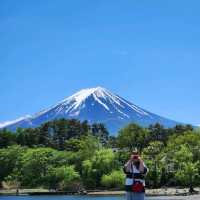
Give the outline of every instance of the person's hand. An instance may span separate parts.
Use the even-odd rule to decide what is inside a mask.
[[[144,162],[140,156],[139,155],[138,160],[141,162],[139,163],[144,163]]]
[[[138,160],[141,161],[142,161],[142,159],[139,155],[138,157]]]
[[[132,161],[134,156],[133,153],[130,157],[131,162]]]

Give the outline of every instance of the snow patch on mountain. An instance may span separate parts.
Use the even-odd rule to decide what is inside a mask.
[[[17,119],[9,121],[1,122],[0,123],[0,128],[3,128],[10,125],[18,122],[26,119],[31,118],[31,115],[25,115],[27,116],[17,118]]]

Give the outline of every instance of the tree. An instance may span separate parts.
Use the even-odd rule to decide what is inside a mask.
[[[163,143],[158,141],[154,141],[156,142],[151,142],[148,147],[147,147],[143,149],[143,157],[145,161],[146,159],[146,163],[149,169],[149,171],[147,175],[147,179],[152,180],[153,182],[153,187],[155,187],[155,188],[159,186],[159,184],[161,176],[161,154],[160,154],[163,147]]]
[[[16,144],[16,138],[15,134],[14,134],[6,129],[2,129],[1,131],[0,129],[0,148],[2,148],[6,147],[10,145]]]
[[[116,148],[117,146],[117,140],[116,136],[109,136],[108,141],[108,147],[111,148]]]
[[[69,190],[73,189],[75,189],[71,187],[75,181],[80,181],[80,175],[74,170],[74,166],[62,166],[58,167],[54,167],[56,168],[51,167],[48,169],[47,174],[45,178],[46,185],[51,189]]]
[[[195,167],[199,172],[200,170],[200,169],[199,165],[195,164],[195,163],[199,162],[200,156],[200,135],[198,132],[194,131],[187,131],[183,133],[178,135],[178,136],[175,134],[169,137],[168,142],[167,140],[167,145],[164,150],[166,158],[165,159],[172,164],[173,164],[174,168],[173,173],[174,174],[173,179],[176,180],[177,184],[187,185],[187,186],[195,184],[200,183],[200,181],[198,177],[194,178],[195,181],[192,181],[193,179],[189,181],[187,174],[183,173],[184,171],[190,170],[192,171]],[[194,171],[194,176],[196,176]],[[182,172],[183,174],[181,175]],[[186,182],[187,179],[187,184]]]
[[[64,148],[69,151],[73,154],[73,163],[75,166],[75,168],[81,175],[82,171],[82,162],[85,160],[91,159],[94,156],[95,152],[101,148],[102,148],[102,145],[96,137],[89,134],[87,136],[83,136],[78,139],[79,138],[72,138],[70,139],[65,141],[65,143]]]
[[[47,174],[48,168],[52,166],[56,166],[57,165],[54,158],[57,153],[57,151],[50,148],[38,148],[34,149],[29,149],[23,154],[21,158],[21,162],[22,168],[21,167],[22,181],[22,185],[29,186],[33,187],[41,185],[44,181]]]
[[[190,193],[194,192],[194,188],[193,188],[195,183],[197,182],[196,179],[199,179],[198,165],[200,164],[199,162],[194,163],[188,162],[184,163],[183,163],[181,168],[177,171],[176,176],[178,180],[182,182],[182,185],[185,185],[189,187],[189,191]]]
[[[123,189],[124,185],[125,175],[123,171],[121,170],[113,170],[111,173],[103,175],[101,179],[101,185],[106,187],[107,188]]]
[[[40,144],[39,139],[39,131],[36,127],[35,129],[31,128],[24,129],[20,128],[18,128],[16,132],[16,140],[18,144],[25,146],[32,147],[36,145]]]
[[[185,125],[180,124],[176,125],[173,129],[174,129],[174,133],[177,135],[180,135],[184,133],[184,132],[193,131],[193,127],[190,125]]]
[[[94,123],[93,125],[92,123],[91,130],[93,135],[97,137],[104,146],[106,146],[108,143],[109,133],[105,126],[103,125],[105,124],[99,123]]]
[[[118,146],[121,148],[126,148],[130,151],[134,150],[136,148],[141,152],[143,148],[147,145],[146,142],[148,133],[147,129],[145,129],[136,124],[129,124],[129,125],[119,131],[118,138],[117,136]]]
[[[186,131],[182,135],[176,136],[178,135],[172,135],[169,139],[167,143],[167,151],[170,152],[178,151],[181,147],[182,144],[184,144],[189,148],[193,155],[194,161],[196,161],[200,160],[200,133],[196,131]]]
[[[87,121],[83,121],[82,124],[79,120],[73,119],[68,120],[63,118],[62,119],[56,120],[51,121],[44,124],[40,127],[40,132],[41,136],[45,136],[43,137],[45,144],[45,146],[48,146],[53,147],[59,150],[64,150],[65,146],[65,141],[70,139],[73,138],[79,138],[82,136],[87,135],[90,130],[90,126],[87,123]],[[48,139],[47,141],[44,139]]]
[[[101,149],[97,151],[96,151],[93,157],[90,159],[83,161],[82,168],[82,174],[83,182],[84,182],[86,186],[95,188],[96,187],[100,186],[100,183],[102,175],[110,173],[113,169],[115,169],[119,168],[119,166],[117,162],[114,154],[112,150],[110,149]]]
[[[189,148],[184,144],[181,146],[179,151],[175,152],[175,156],[174,154],[176,164],[178,167],[178,169],[175,175],[178,180],[179,180],[181,185],[189,186],[189,191],[192,192],[194,191],[193,187],[194,185],[200,177],[198,169],[198,167],[200,163],[199,161],[194,162],[193,159],[193,155]]]
[[[20,168],[19,163],[21,155],[24,153],[25,149],[17,145],[13,145],[3,149],[0,149],[0,182],[1,182],[9,175],[13,173],[15,168]]]
[[[161,124],[157,123],[154,125],[150,125],[148,129],[149,131],[149,142],[157,140],[158,141],[160,141],[165,142],[167,138],[167,129],[164,128]]]

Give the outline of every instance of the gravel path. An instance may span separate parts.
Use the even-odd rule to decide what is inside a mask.
[[[156,199],[163,200],[200,200],[200,195],[193,195],[189,196],[179,196],[165,197],[167,196],[159,197],[148,197],[149,200],[158,200]]]

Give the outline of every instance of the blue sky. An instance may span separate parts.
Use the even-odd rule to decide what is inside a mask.
[[[200,26],[199,1],[169,0],[164,1],[156,0],[75,0],[71,1],[65,0],[35,0],[31,1],[21,0],[0,0],[0,7],[0,121],[11,120],[27,114],[32,114],[50,106],[79,90],[83,88],[101,86],[106,88],[140,106],[154,113],[176,120],[188,123],[200,124],[200,94],[199,90],[200,82]]]

